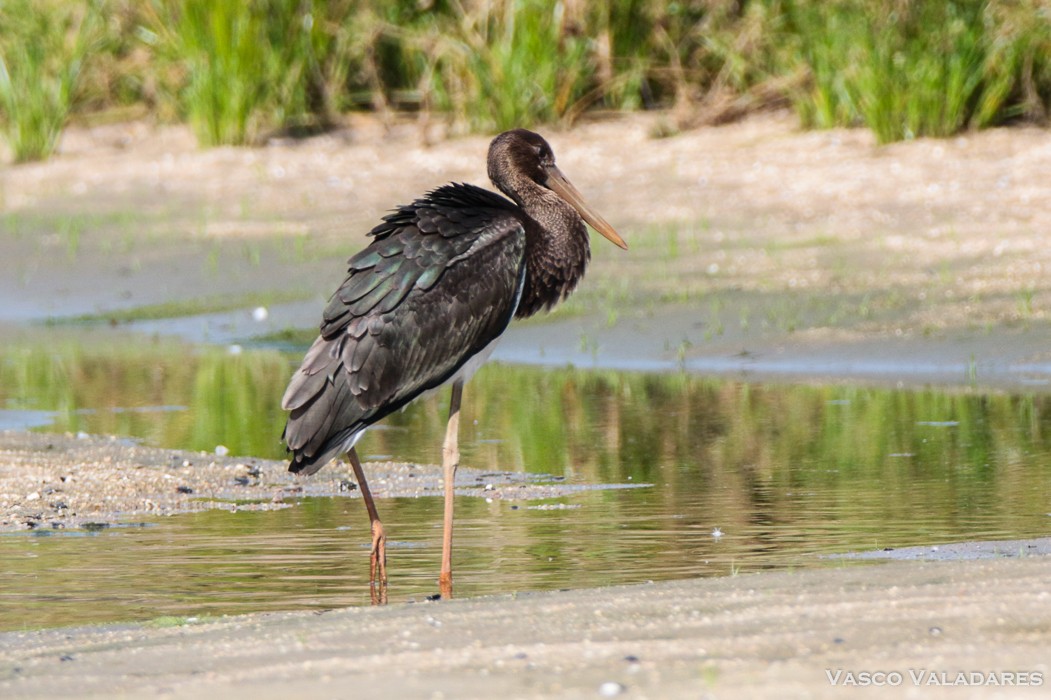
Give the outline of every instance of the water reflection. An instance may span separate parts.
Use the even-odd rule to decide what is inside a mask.
[[[980,394],[969,390],[891,390],[844,386],[756,385],[701,377],[486,366],[465,392],[462,461],[474,467],[555,473],[587,481],[653,483],[653,488],[578,494],[561,502],[564,508],[535,509],[535,504],[459,499],[457,532],[457,592],[461,595],[636,582],[818,564],[818,553],[967,539],[1047,535],[1051,494],[1051,436],[1047,395]],[[0,539],[0,628],[94,621],[367,603],[367,521],[357,499],[309,499],[279,512],[205,513],[86,536],[6,535]],[[55,418],[51,430],[129,435],[160,446],[210,450],[222,443],[234,453],[279,457],[283,415],[276,406],[296,356],[261,350],[235,354],[163,342],[130,341],[95,346],[81,342],[11,345],[0,352],[0,405],[7,411]],[[440,499],[394,499],[381,504],[391,539],[391,601],[419,599],[436,591],[441,515]],[[361,453],[434,463],[444,431],[446,397],[441,393],[409,408],[363,439]]]

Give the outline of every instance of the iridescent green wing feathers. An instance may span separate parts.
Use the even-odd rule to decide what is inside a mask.
[[[326,306],[318,337],[295,374],[283,398],[282,406],[291,413],[283,436],[293,456],[292,470],[313,473],[340,452],[347,440],[368,425],[397,410],[423,392],[448,380],[463,364],[503,332],[513,315],[523,285],[525,238],[524,226],[510,202],[491,192],[467,185],[448,185],[390,214],[371,233],[374,242],[349,260],[348,276]]]

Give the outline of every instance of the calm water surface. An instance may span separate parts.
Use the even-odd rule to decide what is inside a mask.
[[[489,365],[478,374],[465,392],[461,463],[474,467],[549,473],[577,481],[652,484],[645,488],[587,492],[554,501],[512,503],[459,498],[454,556],[457,595],[466,596],[741,573],[765,569],[844,564],[821,558],[822,554],[870,548],[1048,535],[1051,528],[1051,395],[988,393],[966,388],[889,390],[843,385],[760,385],[685,375],[658,375]],[[274,512],[212,512],[180,516],[96,532],[0,534],[0,629],[367,604],[368,522],[357,498],[304,499],[296,507]],[[47,430],[119,434],[163,447],[212,450],[221,443],[234,454],[281,457],[279,396],[300,354],[248,349],[240,353],[136,338],[87,342],[81,339],[14,342],[0,350],[0,425]],[[387,499],[378,504],[387,527],[391,601],[418,600],[435,592],[440,550],[441,499]],[[446,393],[442,391],[386,421],[387,428],[369,433],[358,448],[365,457],[437,462],[444,428]]]

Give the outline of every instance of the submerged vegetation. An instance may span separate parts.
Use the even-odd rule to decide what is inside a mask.
[[[628,2],[493,0],[489,2],[394,0],[97,0],[88,4],[51,0],[12,0],[0,4],[0,125],[16,161],[47,157],[69,115],[143,115],[189,122],[203,145],[250,143],[275,130],[304,133],[333,126],[347,110],[375,110],[386,120],[394,109],[447,121],[454,131],[489,130],[539,123],[570,122],[587,110],[671,108],[674,121],[665,131],[724,120],[770,105],[790,105],[808,127],[868,125],[882,142],[926,135],[940,136],[1020,119],[1042,122],[1051,106],[1051,10],[1042,0],[956,0],[934,3],[911,0],[692,0],[635,0]]]

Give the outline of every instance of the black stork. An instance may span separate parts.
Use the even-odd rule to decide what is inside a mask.
[[[315,473],[333,458],[344,454],[354,470],[371,522],[370,588],[374,602],[386,602],[385,535],[354,446],[367,428],[427,391],[452,381],[449,419],[443,448],[444,506],[443,546],[439,585],[442,598],[452,597],[451,550],[455,472],[459,462],[458,425],[463,384],[485,360],[512,318],[525,318],[552,307],[574,290],[591,258],[585,221],[622,249],[628,246],[609,223],[592,210],[556,165],[550,145],[538,134],[519,128],[496,136],[489,147],[487,167],[490,180],[513,201],[469,184],[448,184],[389,214],[370,233],[370,245],[349,259],[347,277],[325,307],[319,333],[283,395],[282,408],[291,412],[282,436],[291,455],[290,471],[306,475]]]

